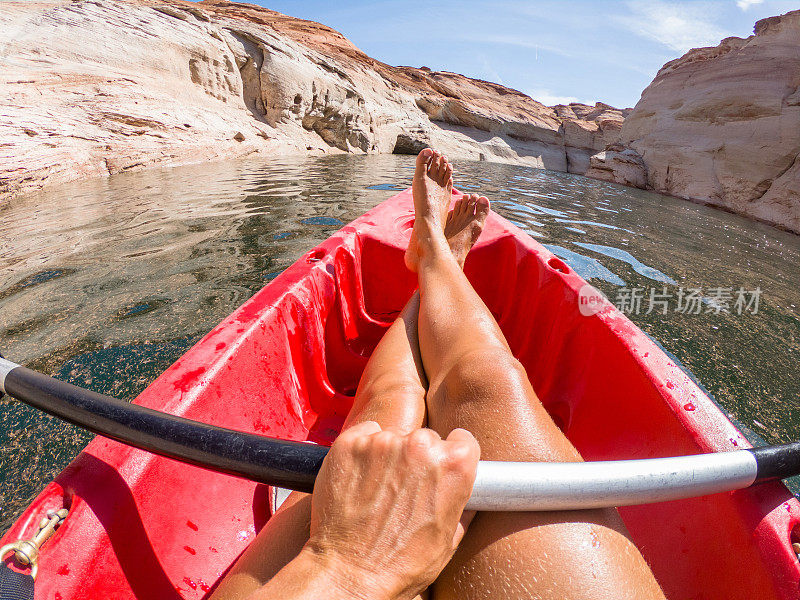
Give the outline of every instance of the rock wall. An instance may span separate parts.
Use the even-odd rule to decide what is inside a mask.
[[[215,0],[193,3],[177,0],[33,0],[26,2],[0,2],[0,174],[0,196],[34,190],[46,184],[159,165],[170,165],[241,156],[252,153],[415,152],[431,144],[450,156],[511,163],[581,173],[587,170],[590,156],[618,138],[625,114],[605,104],[547,107],[517,91],[499,85],[426,68],[393,67],[370,58],[333,29],[251,5]]]
[[[754,35],[746,39],[726,38],[717,47],[693,49],[680,58],[664,65],[625,120],[620,136],[621,142],[629,149],[624,168],[630,173],[636,152],[641,157],[646,186],[657,191],[710,204],[800,233],[800,10],[758,21]],[[597,156],[588,175],[624,183],[618,153]],[[618,164],[611,164],[605,157],[613,158]]]

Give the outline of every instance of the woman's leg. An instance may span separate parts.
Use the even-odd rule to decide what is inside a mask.
[[[426,382],[419,358],[417,327],[419,295],[416,291],[398,317],[379,342],[366,366],[358,387],[352,408],[345,423],[345,428],[367,420],[377,421],[384,429],[390,428],[405,432],[420,428],[424,422]],[[277,512],[268,521],[213,594],[214,600],[243,598],[262,586],[299,553],[309,536],[311,495],[293,491]]]
[[[427,384],[419,352],[418,331],[419,293],[415,292],[394,323],[387,331],[373,352],[361,377],[351,410],[343,428],[368,420],[377,421],[382,428],[408,432],[423,426],[425,418],[425,396]],[[293,492],[244,553],[213,595],[214,600],[241,598],[260,587],[296,556],[309,537],[310,495]],[[487,211],[476,211],[477,196],[466,196],[458,201],[448,217],[446,234],[449,247],[458,264],[462,267],[467,253],[479,236]]]
[[[413,243],[406,257],[410,267],[418,272],[421,300],[418,326],[421,355],[430,384],[427,397],[428,426],[444,436],[457,426],[471,431],[481,444],[482,459],[532,461],[580,461],[580,455],[552,421],[537,398],[520,363],[511,355],[501,330],[448,251],[442,232],[446,198],[449,192],[441,171],[447,164],[439,155],[421,155],[414,181],[416,219]],[[627,535],[624,525],[614,509],[575,512],[523,513],[481,513],[476,516],[453,559],[434,585],[434,596],[445,598],[539,598],[543,599],[586,598],[664,598],[646,563]]]

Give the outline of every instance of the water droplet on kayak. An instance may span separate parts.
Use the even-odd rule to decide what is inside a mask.
[[[189,391],[196,383],[196,379],[206,371],[206,367],[202,366],[186,372],[173,384],[175,388],[185,392]]]
[[[197,588],[197,584],[187,576],[183,578],[183,582],[188,585],[191,589],[196,590]]]
[[[674,383],[668,380],[666,383],[666,387],[670,389],[674,389],[675,387]]]
[[[697,408],[696,407],[693,403],[689,402],[685,404],[684,404],[683,408],[687,411],[693,411]]]
[[[192,548],[188,546],[185,546],[182,548],[192,555],[196,555],[196,551]]]
[[[188,519],[186,525],[190,528],[195,531],[198,531],[198,527],[196,524],[189,520]]]
[[[68,575],[70,572],[69,566],[65,564],[66,565],[62,565],[57,571],[57,574],[62,575]]]
[[[729,438],[729,440],[732,444],[733,446],[738,447],[738,445],[739,445],[737,440],[733,438]]]
[[[227,343],[221,342],[217,344],[215,349],[218,351],[219,351],[225,348]]]
[[[210,586],[204,582],[201,581],[199,585],[201,590],[204,592],[206,592],[210,591]]]

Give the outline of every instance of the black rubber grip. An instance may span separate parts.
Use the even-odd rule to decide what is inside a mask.
[[[800,474],[800,441],[786,444],[750,449],[756,460],[757,466],[757,473],[756,480],[782,479]]]
[[[0,600],[34,600],[34,580],[31,575],[14,571],[4,562],[0,564]]]
[[[9,372],[5,380],[5,389],[8,394],[32,406],[94,433],[165,457],[258,482],[304,492],[311,492],[317,474],[328,451],[327,447],[311,444],[276,439],[219,427],[164,413],[80,388],[22,367],[17,367]]]

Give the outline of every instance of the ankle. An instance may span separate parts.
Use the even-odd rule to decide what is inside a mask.
[[[438,240],[434,239],[420,248],[419,255],[421,268],[432,268],[436,269],[454,266],[461,270],[461,266],[453,255],[446,240]]]

